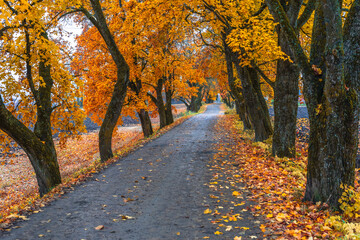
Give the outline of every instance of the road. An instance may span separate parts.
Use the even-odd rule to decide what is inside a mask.
[[[209,216],[202,213],[210,206],[216,204],[216,199],[208,198],[211,191],[206,184],[210,181],[212,173],[209,169],[209,162],[212,158],[216,141],[216,134],[213,130],[220,112],[220,105],[209,105],[206,112],[193,117],[165,134],[149,143],[95,175],[92,179],[81,185],[44,208],[39,213],[30,215],[29,220],[17,223],[12,231],[0,233],[0,239],[72,239],[123,239],[127,240],[168,239],[203,239],[206,235],[213,239],[233,239],[238,233],[231,233],[221,236],[215,236],[216,226],[209,221]],[[251,219],[250,215],[245,219]],[[244,220],[248,224],[249,220]]]

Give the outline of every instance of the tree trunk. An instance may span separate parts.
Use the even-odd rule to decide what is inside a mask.
[[[126,94],[127,88],[125,85],[124,81],[128,81],[129,74],[128,70],[125,66],[124,68],[118,71],[118,80],[115,84],[112,97],[107,109],[103,122],[100,128],[99,135],[99,143],[100,157],[102,162],[103,162],[113,157],[112,146],[112,138],[113,132],[116,126],[121,113],[122,108]]]
[[[297,113],[298,105],[298,93],[299,89],[298,85],[299,71],[297,65],[288,61],[278,60],[277,67],[277,72],[274,93],[274,113],[275,117],[274,122],[274,131],[272,149],[272,155],[280,157],[287,157],[291,158],[295,157],[296,149],[295,150],[296,130]],[[280,32],[278,33],[279,39],[279,45],[284,53],[285,53],[289,56],[293,56],[288,45],[284,34]]]
[[[240,101],[235,101],[236,111],[240,118],[240,119],[243,123],[244,130],[252,129],[251,123],[247,112],[246,106],[244,102],[245,101],[239,102]]]
[[[272,135],[273,131],[270,120],[270,116],[267,107],[266,103],[261,91],[259,79],[256,70],[248,67],[241,67],[239,64],[239,58],[238,54],[232,51],[228,45],[226,41],[226,29],[222,34],[222,40],[225,53],[229,85],[232,93],[236,100],[241,101],[242,97],[248,110],[251,123],[255,131],[255,141],[263,141],[267,139]],[[241,82],[242,90],[242,94],[238,93],[233,72],[233,63],[235,66],[236,70]]]
[[[53,188],[57,185],[61,183],[61,178],[55,150],[55,149],[50,147],[50,144],[43,143],[37,136],[22,123],[11,114],[6,108],[0,96],[0,129],[6,133],[13,139],[23,148],[30,160],[35,172],[39,188],[40,197],[47,193]]]
[[[166,94],[165,92],[166,98],[165,110],[166,118],[166,125],[169,125],[173,123],[174,121],[174,119],[172,111],[172,102],[171,104],[172,98],[172,94],[173,94],[171,90],[170,89],[166,89]]]
[[[166,126],[167,125],[166,118],[166,112],[164,104],[164,102],[162,94],[163,83],[163,79],[159,79],[158,81],[158,85],[156,87],[156,95],[157,93],[156,100],[156,104],[159,115],[160,121],[160,128],[162,128]]]
[[[113,157],[112,146],[112,139],[113,131],[117,125],[118,119],[120,116],[126,93],[129,82],[129,67],[119,49],[112,34],[109,29],[99,0],[91,0],[91,6],[94,12],[94,16],[84,8],[80,9],[85,15],[95,26],[101,35],[105,42],[113,60],[117,68],[117,80],[115,84],[112,96],[106,112],[105,117],[99,131],[99,148],[101,161],[103,162]]]
[[[141,109],[138,113],[140,120],[144,136],[144,137],[148,137],[152,135],[153,134],[153,130],[150,117],[148,111]]]
[[[198,91],[196,96],[191,96],[191,101],[189,109],[191,112],[195,112],[195,113],[199,111],[201,107],[202,98],[202,94],[203,86],[199,86],[201,87],[198,87]]]
[[[245,102],[248,109],[252,125],[255,131],[255,141],[264,141],[272,135],[273,131],[271,124],[269,112],[267,108],[266,103],[261,92],[259,80],[257,75],[256,70],[248,67],[242,67],[236,62],[235,66],[240,77],[242,86],[242,91]]]
[[[52,109],[51,100],[51,92],[53,85],[53,80],[51,74],[51,65],[47,63],[46,54],[40,58],[39,67],[39,74],[44,82],[37,90],[33,85],[33,81],[31,73],[31,67],[30,62],[26,61],[27,69],[27,79],[31,88],[32,93],[34,97],[37,109],[37,118],[33,132],[9,112],[3,102],[0,95],[0,128],[19,144],[24,150],[29,158],[36,175],[39,188],[39,192],[41,197],[57,185],[61,183],[61,177],[55,148],[52,135],[51,120]],[[26,44],[28,56],[31,56],[30,51],[30,44],[28,32],[26,32]],[[48,40],[47,33],[44,31],[41,35],[44,39]]]

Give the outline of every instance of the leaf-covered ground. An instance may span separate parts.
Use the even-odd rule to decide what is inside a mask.
[[[12,164],[7,164],[0,167],[0,218],[1,223],[11,222],[12,214],[26,210],[31,210],[32,206],[31,202],[39,202],[38,189],[35,174],[29,161],[26,155],[22,150],[18,150],[15,157],[12,158]],[[65,148],[61,148],[57,143],[58,160],[62,178],[65,183],[75,182],[86,176],[87,169],[91,171],[95,170],[96,160],[98,157],[98,137],[96,131],[82,136],[78,139],[70,139]],[[131,128],[133,129],[124,128],[117,133],[114,137],[115,150],[124,147],[134,141],[139,140],[142,136],[139,128]]]
[[[302,198],[305,188],[307,136],[299,134],[297,144],[298,156],[294,159],[285,159],[275,158],[271,156],[270,145],[265,143],[253,143],[251,132],[243,132],[242,125],[235,115],[225,115],[219,121],[217,128],[223,139],[220,141],[219,148],[220,151],[216,165],[212,168],[218,168],[227,174],[226,180],[219,180],[221,177],[215,174],[213,180],[212,185],[226,187],[242,186],[242,190],[232,192],[235,204],[246,204],[238,201],[239,196],[246,194],[253,204],[247,208],[256,216],[261,216],[266,222],[258,225],[263,233],[262,238],[267,239],[328,239],[340,235],[324,223],[330,217],[330,212],[327,205],[319,203],[315,205],[302,202]],[[299,120],[299,129],[308,127],[306,120]],[[217,224],[222,225],[224,221],[230,218],[219,218]],[[221,154],[222,152],[226,152],[227,157],[225,159]],[[233,144],[221,145],[222,141]]]

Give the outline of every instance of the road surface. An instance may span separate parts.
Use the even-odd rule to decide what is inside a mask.
[[[230,231],[220,236],[214,235],[217,225],[210,222],[212,216],[203,214],[204,210],[216,206],[217,200],[209,197],[212,190],[207,186],[213,174],[209,169],[209,164],[215,151],[213,146],[216,142],[216,134],[213,130],[220,112],[220,105],[215,104],[209,106],[206,112],[193,117],[160,137],[145,145],[128,156],[109,166],[90,180],[71,191],[44,208],[39,213],[30,215],[29,220],[20,222],[9,232],[0,232],[0,239],[66,239],[70,240],[79,239],[93,240],[102,239],[149,240],[156,239],[202,239],[207,236],[211,239],[234,239],[234,236],[242,236],[242,239],[251,239],[260,234],[258,227],[249,226],[253,217],[248,212],[242,215],[244,219],[233,224],[238,224],[252,228],[246,232]]]

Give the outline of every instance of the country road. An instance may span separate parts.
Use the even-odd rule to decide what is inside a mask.
[[[115,163],[96,175],[92,179],[81,185],[44,208],[39,213],[30,215],[28,220],[16,224],[14,229],[9,232],[0,232],[0,239],[66,239],[70,240],[77,239],[123,239],[127,240],[168,239],[202,239],[206,236],[211,236],[210,239],[233,239],[236,233],[231,234],[227,237],[223,236],[215,236],[216,226],[209,221],[209,215],[203,215],[204,210],[216,201],[209,198],[210,190],[206,184],[211,178],[211,172],[208,165],[214,151],[212,146],[215,142],[215,134],[213,129],[220,112],[220,105],[209,105],[206,112],[193,117],[162,136],[143,146],[131,154]]]

